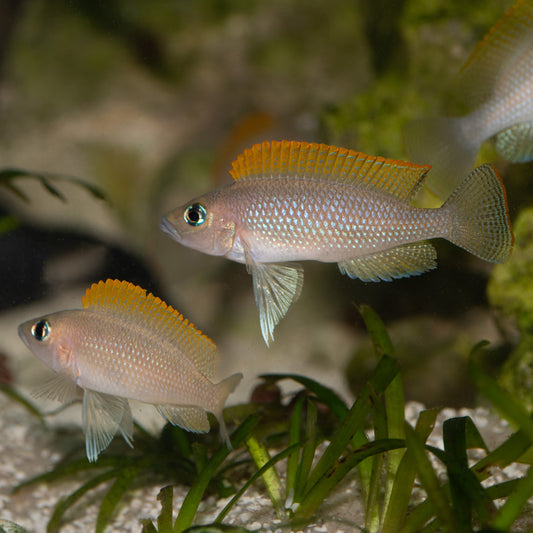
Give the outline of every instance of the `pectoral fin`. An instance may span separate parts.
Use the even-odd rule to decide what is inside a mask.
[[[159,413],[170,423],[181,427],[188,431],[199,433],[205,433],[209,431],[210,427],[206,412],[203,408],[196,406],[156,406]]]
[[[301,266],[296,264],[262,263],[248,263],[247,267],[253,278],[254,296],[259,313],[262,334],[267,345],[273,338],[273,330],[278,323],[285,315],[291,303],[299,297],[303,283],[303,270]]]
[[[436,252],[434,247],[425,241],[404,245],[395,248],[338,263],[340,271],[352,278],[358,278],[363,281],[389,281],[395,278],[407,277],[420,274],[428,270],[436,268]]]
[[[46,381],[31,394],[35,398],[45,398],[58,401],[62,403],[69,403],[80,397],[78,388],[74,381],[66,376],[58,374]]]
[[[96,461],[99,453],[107,447],[119,428],[127,443],[131,446],[132,442],[133,423],[129,404],[127,399],[101,393],[89,390],[85,390],[83,399],[82,416],[83,429],[86,439],[86,450],[87,456],[90,462]]]

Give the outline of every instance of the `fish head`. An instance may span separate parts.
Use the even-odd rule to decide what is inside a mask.
[[[18,333],[21,339],[35,356],[57,373],[65,374],[74,378],[78,376],[75,366],[73,343],[73,332],[68,315],[69,312],[60,312],[32,319],[21,324],[18,328]]]
[[[163,215],[160,225],[161,229],[179,243],[183,245],[210,255],[215,255],[219,256],[228,254],[232,249],[234,241],[236,226],[233,213],[225,205],[218,191],[201,196]]]

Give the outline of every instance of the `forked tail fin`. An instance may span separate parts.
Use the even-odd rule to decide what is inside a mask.
[[[403,135],[405,150],[410,160],[415,163],[428,164],[432,166],[425,181],[425,186],[443,201],[452,193],[474,166],[480,143],[463,133],[463,125],[467,117],[451,118],[438,117],[411,121],[404,126]]]
[[[510,254],[513,244],[513,236],[509,216],[505,188],[497,173],[489,163],[475,168],[454,192],[441,208],[450,210],[452,225],[448,238],[452,242],[484,260],[497,263],[503,263]]]
[[[213,411],[213,413],[216,417],[219,423],[221,438],[230,450],[232,449],[231,443],[229,437],[223,417],[223,409],[228,396],[233,392],[240,382],[243,377],[241,373],[236,373],[223,380],[216,385],[217,391],[217,404]]]

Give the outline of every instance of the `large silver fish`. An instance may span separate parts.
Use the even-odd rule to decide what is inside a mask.
[[[205,411],[213,412],[218,419],[223,440],[230,445],[222,414],[225,400],[242,378],[242,374],[235,374],[215,385],[211,380],[216,372],[218,354],[215,344],[171,307],[139,287],[125,281],[107,280],[92,285],[83,299],[83,309],[58,312],[30,320],[19,326],[19,335],[31,351],[58,374],[38,391],[37,395],[68,402],[75,398],[80,388],[83,392],[82,422],[86,440],[86,450],[89,461],[95,461],[102,450],[106,448],[119,429],[127,443],[131,445],[133,425],[128,399],[154,404],[162,416],[172,423],[193,432],[207,432],[210,425]]]
[[[512,162],[525,162],[533,159],[533,0],[519,0],[489,32],[476,48],[460,73],[457,90],[458,95],[469,107],[470,113],[461,117],[419,119],[407,124],[403,131],[406,151],[411,161],[433,165],[426,181],[426,186],[443,201],[474,166],[477,154],[483,142],[495,136],[495,147],[502,157]]]
[[[163,216],[160,227],[181,244],[211,255],[219,255],[246,265],[253,278],[254,295],[259,311],[262,334],[267,344],[273,338],[272,331],[301,290],[304,274],[300,265],[287,262],[306,260],[338,263],[341,272],[364,281],[389,280],[421,273],[437,266],[434,246],[422,240],[442,237],[487,261],[502,262],[509,256],[513,241],[503,184],[490,165],[477,167],[440,209],[413,208],[410,203],[430,167],[376,157],[327,145],[283,141],[259,144],[245,151],[233,164],[234,183],[195,199]]]

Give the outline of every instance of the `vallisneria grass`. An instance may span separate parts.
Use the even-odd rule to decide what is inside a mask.
[[[233,507],[253,483],[263,483],[281,524],[298,529],[311,521],[320,520],[320,506],[347,476],[358,478],[364,499],[365,521],[352,527],[366,532],[401,533],[428,531],[469,532],[480,531],[508,532],[533,494],[533,471],[529,471],[525,477],[486,486],[494,467],[502,468],[514,462],[530,464],[533,459],[533,421],[530,415],[491,378],[482,371],[477,361],[482,344],[474,348],[470,360],[470,375],[478,389],[517,430],[501,445],[490,452],[470,417],[449,418],[443,423],[443,449],[426,444],[439,412],[435,409],[422,411],[413,427],[405,421],[405,406],[400,369],[395,358],[394,348],[381,320],[370,307],[360,307],[360,311],[374,344],[377,365],[372,377],[349,408],[334,391],[306,377],[292,374],[268,374],[260,377],[271,387],[281,380],[293,380],[304,387],[284,405],[280,403],[261,407],[252,403],[227,409],[238,422],[231,436],[232,452],[210,435],[200,438],[168,425],[159,437],[153,437],[138,427],[134,450],[119,454],[105,453],[92,465],[85,458],[66,461],[54,469],[20,485],[16,490],[35,482],[52,482],[84,471],[90,476],[79,488],[58,503],[48,525],[48,532],[58,531],[65,512],[88,492],[106,482],[111,483],[101,502],[95,532],[102,532],[112,523],[113,513],[127,491],[140,484],[166,480],[167,484],[160,492],[161,512],[156,522],[143,520],[143,533],[179,533],[197,529],[203,532],[235,531],[244,532],[244,528],[224,523]],[[201,502],[206,492],[232,497],[211,526],[193,526]],[[176,514],[172,483],[191,485]],[[467,451],[474,448],[484,452],[483,458],[472,464]],[[416,481],[426,494],[422,501],[413,500]],[[285,476],[277,468],[285,461]],[[506,501],[499,508],[494,501],[502,498]],[[442,464],[443,469],[435,470],[435,459]],[[442,481],[441,470],[446,471],[446,481]]]

